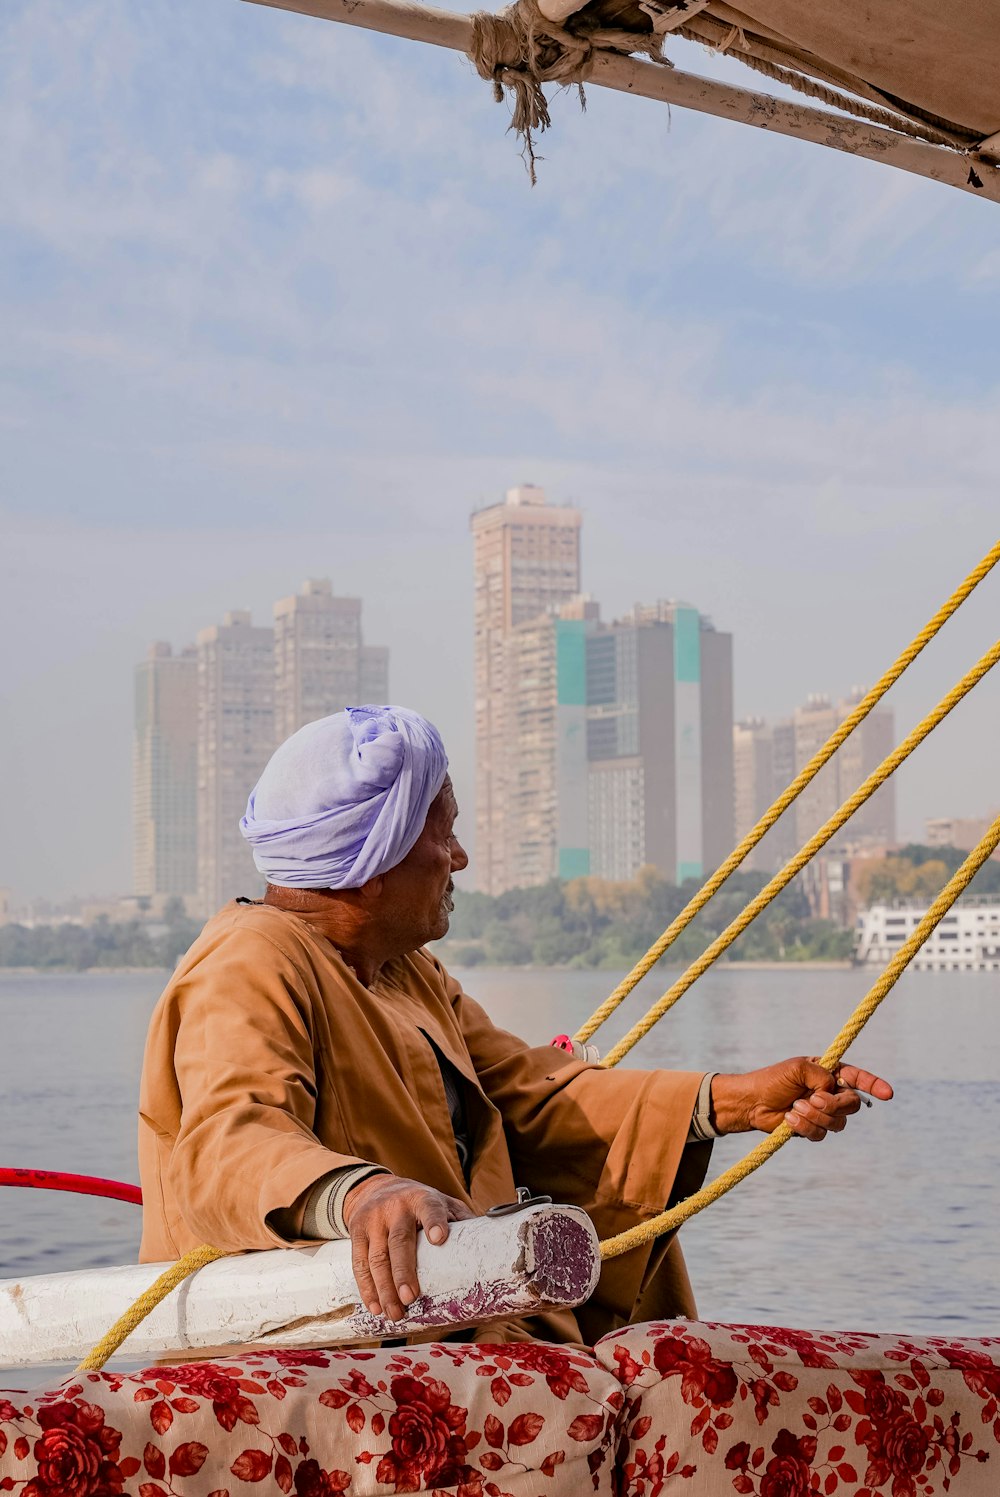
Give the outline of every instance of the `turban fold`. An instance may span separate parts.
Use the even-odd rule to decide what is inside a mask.
[[[400,863],[418,840],[430,807],[446,778],[448,762],[438,730],[419,714],[398,706],[355,706],[301,727],[276,750],[251,794],[239,828],[252,849],[256,867],[272,885],[291,887],[342,889],[357,888]]]

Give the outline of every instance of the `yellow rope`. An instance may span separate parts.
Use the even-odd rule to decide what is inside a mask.
[[[667,991],[608,1053],[601,1063],[608,1068],[617,1065],[638,1042],[736,939],[766,906],[782,891],[810,860],[891,775],[894,771],[1000,659],[1000,639],[864,782],[804,846],[768,883]]]
[[[1000,844],[1000,819],[998,815],[987,833],[938,895],[913,932],[866,995],[820,1060],[822,1066],[831,1069],[839,1063],[852,1043],[892,988],[909,963],[980,868]],[[637,1226],[601,1243],[601,1259],[611,1258],[648,1243],[658,1236],[674,1230],[725,1194],[756,1170],[794,1135],[788,1124],[782,1124],[736,1164],[707,1186],[675,1207]]]
[[[585,1044],[620,1005],[640,980],[645,976],[816,775],[977,586],[1000,560],[1000,546],[998,542],[859,703],[734,850],[586,1023],[575,1033],[574,1040]]]
[[[190,1275],[207,1264],[227,1255],[209,1245],[203,1245],[188,1253],[157,1278],[116,1322],[79,1365],[76,1372],[100,1370],[131,1333],[174,1288]]]

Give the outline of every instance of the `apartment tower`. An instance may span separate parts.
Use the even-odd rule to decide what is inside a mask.
[[[860,688],[837,702],[823,695],[813,695],[789,717],[770,726],[758,717],[738,724],[734,730],[736,837],[741,840],[780,793],[793,781],[863,697]],[[861,784],[889,753],[896,742],[893,710],[879,706],[866,717],[762,841],[745,866],[772,871],[790,858]],[[895,780],[889,779],[831,841],[831,850],[891,846],[896,842]]]
[[[274,633],[270,627],[253,627],[249,611],[227,612],[222,623],[200,631],[197,638],[198,706],[197,737],[197,840],[199,909],[207,916],[233,897],[259,893],[261,882],[238,826],[250,792],[274,749]]]
[[[509,764],[503,820],[503,834],[511,883],[531,887],[555,877],[571,879],[590,872],[586,714],[586,644],[599,616],[598,605],[581,596],[513,628],[505,644],[507,695],[505,714]]]
[[[518,681],[512,674],[510,642],[513,632],[569,602],[580,592],[580,513],[573,508],[548,504],[543,490],[528,484],[508,491],[503,501],[472,514],[475,597],[474,609],[476,768],[476,867],[478,889],[494,895],[525,881],[512,840],[511,796],[514,791],[512,741],[517,724],[510,718]],[[515,646],[515,658],[524,653]]]
[[[635,608],[623,621],[593,630],[586,641],[590,872],[609,879],[628,880],[649,863],[679,883],[714,869],[731,850],[733,835],[732,639],[686,603],[664,602]]]
[[[133,892],[139,895],[154,898],[176,896],[192,901],[197,891],[196,839],[198,666],[196,651],[191,646],[175,657],[169,643],[157,642],[150,647],[147,658],[136,667],[134,682],[133,782]]]
[[[741,842],[774,800],[774,751],[772,730],[762,717],[751,717],[735,724],[733,732],[734,784],[734,842]],[[748,857],[742,866],[748,870],[764,867],[759,846]]]
[[[274,697],[275,741],[280,743],[306,723],[352,706],[388,701],[388,649],[363,645],[361,598],[335,596],[329,579],[309,579],[298,594],[281,600],[274,605]]]
[[[847,799],[895,748],[895,724],[893,710],[879,706],[875,708],[852,733],[837,753],[839,781],[838,804]],[[862,843],[872,846],[892,846],[897,841],[896,783],[894,775],[880,787],[865,805],[856,812],[838,838],[838,842]],[[865,695],[863,689],[855,688],[838,706],[838,720],[842,721]]]

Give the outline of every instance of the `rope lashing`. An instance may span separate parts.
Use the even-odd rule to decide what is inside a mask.
[[[829,760],[845,740],[865,718],[972,592],[1000,560],[999,541],[988,553],[845,719],[733,851],[608,997],[574,1035],[576,1042],[585,1043],[617,1009],[641,979],[647,974]]]
[[[192,1274],[209,1263],[228,1255],[208,1245],[203,1245],[186,1254],[156,1279],[144,1293],[137,1298],[77,1367],[76,1372],[100,1370],[127,1338],[170,1292]]]
[[[495,100],[502,103],[506,91],[510,96],[512,112],[511,128],[521,139],[532,185],[536,183],[534,137],[549,128],[551,120],[542,84],[551,82],[563,87],[578,86],[582,106],[586,107],[583,86],[591,70],[595,52],[642,53],[652,61],[670,67],[662,52],[663,37],[654,32],[640,33],[601,27],[585,16],[574,16],[565,26],[548,20],[541,14],[534,0],[518,0],[499,14],[479,12],[472,16],[473,38],[469,56],[481,77],[493,84]]]
[[[602,1062],[605,1067],[614,1067],[655,1025],[698,979],[792,880],[813,857],[878,789],[931,732],[1000,660],[1000,643],[999,639],[962,679],[867,778],[839,809],[765,886],[668,990],[609,1052]]]
[[[885,95],[882,104],[848,92],[773,59],[758,37],[751,45],[738,25],[712,39],[704,33],[705,22],[715,26],[714,18],[699,18],[690,25],[654,15],[650,30],[638,31],[603,26],[585,8],[557,23],[541,14],[536,0],[517,0],[498,14],[482,11],[472,15],[473,35],[468,55],[481,77],[492,83],[497,103],[510,95],[513,129],[523,142],[523,152],[533,186],[536,180],[534,138],[551,126],[550,112],[542,84],[575,85],[585,108],[584,84],[591,75],[598,54],[645,55],[655,64],[674,66],[661,50],[667,36],[680,36],[728,53],[737,42],[730,54],[768,78],[831,108],[908,137],[957,150],[974,148],[973,136],[946,121],[916,116]]]
[[[1000,819],[999,815],[988,831],[937,896],[915,929],[859,1004],[818,1063],[832,1070],[840,1061],[918,951],[985,862],[1000,845]],[[741,1160],[704,1188],[669,1210],[600,1244],[602,1259],[609,1259],[651,1242],[657,1237],[672,1231],[719,1199],[755,1171],[796,1134],[784,1122]]]

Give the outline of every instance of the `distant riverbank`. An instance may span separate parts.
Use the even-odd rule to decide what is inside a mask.
[[[650,867],[626,884],[592,878],[552,882],[536,888],[513,890],[497,897],[457,890],[449,935],[436,948],[447,965],[462,968],[528,967],[609,972],[633,967],[696,892],[696,882],[677,887]],[[27,926],[13,922],[0,927],[0,970],[27,972],[129,972],[171,969],[200,933],[200,923],[186,918],[178,901],[159,925],[138,919],[118,922],[102,918],[86,926],[67,923]],[[733,950],[733,965],[759,963],[778,966],[849,965],[854,946],[854,934],[826,920],[813,919],[802,894],[790,888],[763,910]],[[671,947],[667,963],[684,967],[705,949],[763,886],[765,875],[736,873]]]
[[[173,968],[158,966],[93,966],[85,967],[21,965],[17,966],[0,966],[0,980],[10,977],[91,975],[98,976],[139,976],[147,973],[160,975],[165,983]],[[771,961],[728,961],[723,958],[717,965],[728,971],[764,972],[774,970],[803,969],[813,971],[837,971],[852,970],[854,964],[847,960],[815,960],[791,958]],[[553,965],[525,963],[513,966],[509,964],[476,964],[475,970],[483,972],[538,972],[579,970],[598,972],[615,970],[599,967],[573,969],[566,964]],[[446,967],[456,969],[468,966],[439,945],[434,948]],[[682,969],[683,963],[663,959],[656,965],[663,970]]]
[[[439,948],[444,959],[455,966],[526,966],[608,971],[631,967],[674,921],[699,889],[700,880],[674,885],[653,868],[643,868],[633,881],[617,883],[590,877],[548,883],[529,889],[516,889],[494,896],[457,890],[449,935]],[[742,961],[796,966],[808,962],[849,964],[854,950],[854,933],[829,920],[813,918],[804,894],[793,885],[764,908],[733,949],[734,965]],[[736,872],[686,930],[682,931],[670,947],[670,961],[686,966],[720,934],[766,884],[767,874]]]

